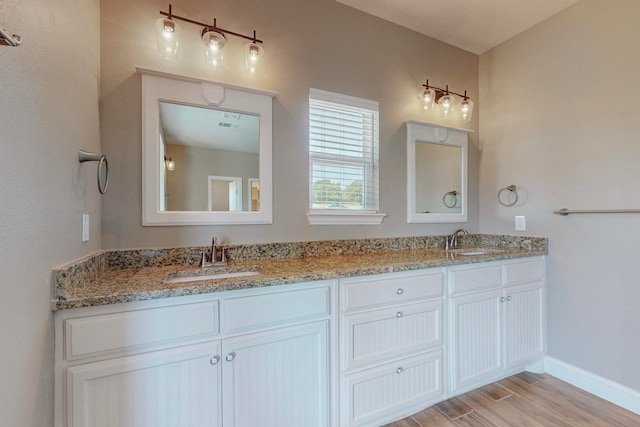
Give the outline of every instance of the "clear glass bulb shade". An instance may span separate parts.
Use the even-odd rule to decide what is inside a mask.
[[[419,92],[418,97],[421,101],[422,106],[425,113],[429,113],[433,111],[436,95],[436,91],[431,88],[427,88]]]
[[[264,61],[264,49],[258,43],[250,42],[244,46],[245,72],[248,76],[253,77],[257,75]]]
[[[166,161],[166,167],[168,171],[174,171],[175,167],[175,163],[170,157],[169,160]]]
[[[182,28],[175,22],[167,18],[161,18],[156,21],[156,33],[158,49],[158,53],[162,56],[169,58],[177,58],[179,36]]]
[[[222,68],[223,60],[223,51],[226,44],[226,39],[223,34],[215,31],[207,31],[202,36],[202,40],[205,46],[205,57],[206,61],[212,68],[217,69]]]
[[[473,112],[473,107],[474,105],[472,101],[468,99],[466,99],[461,102],[460,108],[460,112],[464,123],[465,122],[469,122],[471,119]]]
[[[451,118],[452,115],[455,108],[455,99],[452,95],[446,94],[439,99],[438,103],[440,111],[442,118],[447,119]]]

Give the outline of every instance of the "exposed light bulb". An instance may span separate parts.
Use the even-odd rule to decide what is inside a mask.
[[[473,111],[473,107],[474,105],[472,101],[468,99],[466,99],[461,102],[460,108],[460,112],[464,123],[465,122],[469,122],[471,119]]]
[[[441,112],[443,118],[445,119],[449,119],[453,110],[454,104],[453,106],[454,101],[452,96],[448,94],[447,94],[443,96],[442,96],[438,102]]]
[[[221,68],[223,63],[223,50],[226,45],[226,38],[222,33],[215,31],[205,31],[202,36],[202,40],[205,46],[206,61],[212,68],[217,69]]]
[[[168,171],[174,171],[175,167],[175,163],[170,157],[166,162],[166,167]]]
[[[258,44],[254,42],[249,42],[245,47],[245,71],[248,76],[253,77],[258,73],[260,67],[264,57],[264,49]]]
[[[436,96],[436,91],[431,88],[427,88],[418,93],[418,97],[421,101],[424,113],[430,113],[433,109]]]
[[[181,28],[177,23],[172,20],[165,18],[161,18],[156,21],[156,30],[158,49],[158,53],[163,56],[169,58],[176,58],[177,56],[179,33],[180,35]]]
[[[164,22],[162,35],[165,39],[169,40],[173,38],[175,34],[175,25],[172,21],[166,20]]]

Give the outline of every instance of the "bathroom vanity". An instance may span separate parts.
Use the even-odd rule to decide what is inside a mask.
[[[331,295],[334,284],[331,280],[311,283],[276,287],[260,292],[228,292],[219,294],[79,309],[60,312],[56,322],[59,350],[56,354],[66,388],[64,426],[155,426],[294,425],[329,426],[329,379]]]
[[[166,280],[186,268],[175,265],[107,270],[84,287],[62,290],[87,268],[67,267],[55,271],[56,393],[56,427],[145,426],[342,426],[379,425],[402,418],[438,402],[522,370],[540,361],[544,353],[544,269],[545,248],[506,247],[500,251],[473,256],[454,255],[437,247],[328,255],[231,262],[227,271],[258,271],[253,275],[170,283]]]

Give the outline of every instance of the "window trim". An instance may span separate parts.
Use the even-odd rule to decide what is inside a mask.
[[[328,210],[311,210],[306,214],[310,225],[380,225],[386,216],[386,214],[372,211],[348,211],[342,210],[333,212]]]
[[[309,95],[309,118],[312,100],[344,105],[348,107],[362,108],[374,112],[374,128],[372,156],[372,166],[371,176],[368,185],[375,185],[375,191],[372,195],[375,199],[375,209],[344,210],[328,209],[315,209],[311,207],[313,196],[311,186],[312,167],[314,163],[311,159],[330,161],[330,155],[324,158],[312,155],[308,145],[308,154],[309,190],[308,205],[309,209],[307,216],[310,225],[380,225],[387,214],[379,213],[379,151],[380,147],[379,134],[379,113],[378,102],[336,93],[310,88]],[[354,165],[359,163],[368,167],[362,162],[353,161]]]

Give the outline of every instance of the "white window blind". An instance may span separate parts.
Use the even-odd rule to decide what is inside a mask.
[[[309,147],[310,181],[310,210],[347,210],[377,212],[378,205],[378,102],[371,101],[314,89],[310,89],[309,103]]]

